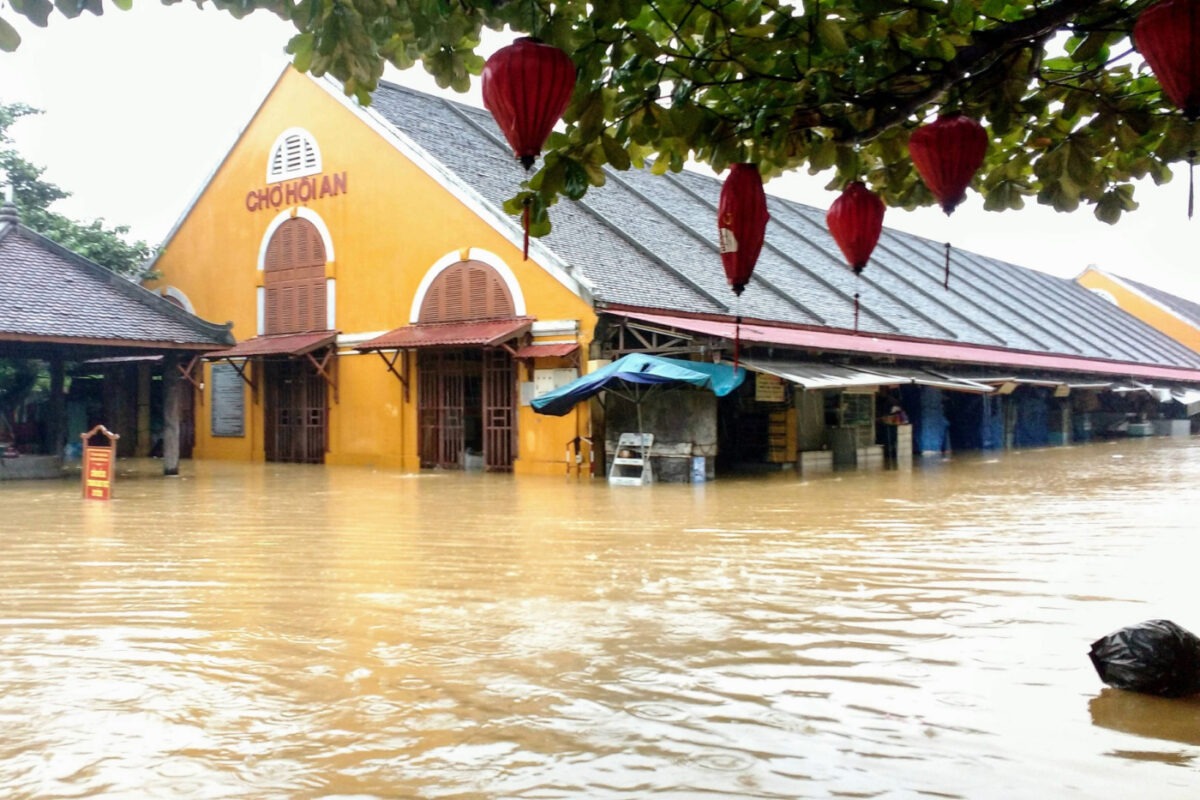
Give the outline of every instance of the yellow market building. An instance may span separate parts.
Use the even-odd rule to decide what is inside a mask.
[[[912,453],[1065,443],[1088,428],[1072,415],[1125,412],[1126,398],[1106,391],[1134,380],[1169,387],[1200,386],[1200,355],[1120,312],[1079,284],[954,248],[950,285],[946,285],[942,245],[887,228],[864,274],[852,275],[824,226],[824,211],[770,196],[767,241],[750,284],[736,305],[721,267],[715,226],[720,181],[692,172],[606,171],[606,185],[552,207],[553,232],[524,246],[521,222],[502,207],[527,178],[486,111],[384,83],[365,109],[344,96],[339,86],[288,69],[283,73],[168,237],[153,267],[161,277],[150,287],[205,319],[230,320],[237,344],[194,365],[195,458],[506,471],[547,475],[587,466],[586,443],[596,442],[598,475],[633,419],[617,405],[583,402],[561,418],[534,413],[530,400],[624,354],[643,353],[710,362],[731,361],[736,344],[751,378],[727,398],[696,390],[671,392],[639,409],[638,423],[653,431],[660,474],[707,477],[738,466],[814,469],[882,463],[876,425],[882,404],[902,404],[912,422]]]
[[[367,464],[413,469],[423,466],[452,466],[486,453],[488,468],[562,469],[564,444],[580,435],[585,418],[544,418],[519,405],[520,391],[531,392],[535,375],[575,376],[595,320],[582,285],[562,270],[538,264],[538,246],[526,262],[509,220],[493,218],[471,190],[401,139],[372,113],[355,108],[331,86],[288,69],[170,236],[154,266],[163,276],[157,288],[197,313],[231,320],[239,345],[203,366],[207,408],[196,413],[196,458]]]
[[[1112,302],[1123,310],[1195,351],[1200,351],[1200,305],[1183,299],[1153,287],[1118,276],[1092,266],[1086,269],[1076,277],[1077,282]]]

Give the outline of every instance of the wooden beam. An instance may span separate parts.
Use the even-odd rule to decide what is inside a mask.
[[[408,361],[406,357],[406,351],[399,348],[393,351],[390,360],[383,350],[374,350],[384,362],[390,372],[398,378],[403,386],[405,403],[409,401]],[[401,371],[398,371],[395,367],[396,360],[401,360]]]
[[[195,367],[202,361],[203,354],[196,354],[187,362],[186,366],[181,363],[176,365],[180,376],[190,384],[197,391],[199,399],[199,404],[203,406],[203,392],[204,388],[203,383],[194,376]]]
[[[314,367],[318,375],[322,377],[333,390],[335,405],[339,402],[337,374],[336,366],[337,362],[336,347],[332,346],[326,349],[323,357],[319,362],[311,352],[304,354]]]

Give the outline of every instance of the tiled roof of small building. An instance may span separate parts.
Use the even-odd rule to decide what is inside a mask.
[[[68,346],[74,342],[135,348],[205,350],[233,343],[229,326],[206,322],[157,295],[76,254],[14,221],[10,211],[0,223],[0,339],[30,343],[42,341]]]
[[[1200,367],[1200,355],[1102,300],[1073,281],[954,248],[949,289],[943,287],[945,246],[920,237],[886,228],[867,268],[858,279],[847,267],[824,222],[825,210],[767,195],[771,221],[754,276],[735,309],[744,317],[773,323],[850,330],[854,328],[854,294],[861,294],[860,332],[1113,361]],[[722,181],[692,171],[654,176],[648,170],[606,171],[606,186],[591,188],[581,202],[561,201],[550,210],[554,230],[541,242],[589,282],[597,308],[628,306],[673,313],[733,315],[735,299],[727,284],[717,249],[716,209]],[[497,208],[516,193],[525,175],[487,111],[383,82],[373,97],[373,109]]]

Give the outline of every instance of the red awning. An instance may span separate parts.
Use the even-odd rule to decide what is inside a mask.
[[[896,339],[809,329],[790,328],[742,321],[740,328],[740,338],[743,343],[755,343],[797,348],[937,361],[953,361],[979,365],[1087,372],[1094,374],[1140,376],[1193,383],[1200,380],[1200,370],[1186,368],[1094,359],[1084,357],[1022,351],[922,340]],[[735,334],[734,322],[635,312],[609,311],[613,314],[663,327],[667,327],[732,340]]]
[[[531,328],[533,320],[529,318],[509,318],[500,320],[408,325],[401,327],[360,344],[354,348],[361,351],[403,349],[440,346],[494,346],[525,334]]]
[[[285,334],[262,336],[257,336],[238,343],[229,349],[214,351],[204,354],[207,359],[246,358],[274,355],[284,355],[296,358],[335,343],[337,331],[320,331],[297,334]]]
[[[579,349],[579,344],[575,342],[534,344],[524,346],[518,349],[514,357],[520,359],[546,357],[564,357],[570,355]]]

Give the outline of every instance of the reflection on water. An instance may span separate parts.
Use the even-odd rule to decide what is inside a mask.
[[[366,469],[185,463],[183,477],[163,480],[152,462],[123,464],[112,503],[84,502],[74,482],[0,484],[0,720],[0,784],[9,798],[295,798],[914,797],[1011,798],[1194,797],[1200,784],[1200,705],[1127,695],[1101,686],[1086,656],[1090,641],[1117,627],[1160,616],[1200,632],[1194,587],[1200,442],[1153,440],[959,459],[906,472],[839,474],[803,482],[789,475],[634,489],[572,479],[433,473],[412,475]]]
[[[1093,722],[1098,725],[1144,737],[1169,740],[1200,747],[1200,696],[1179,699],[1158,697],[1115,689],[1106,688],[1089,702],[1089,709]]]

